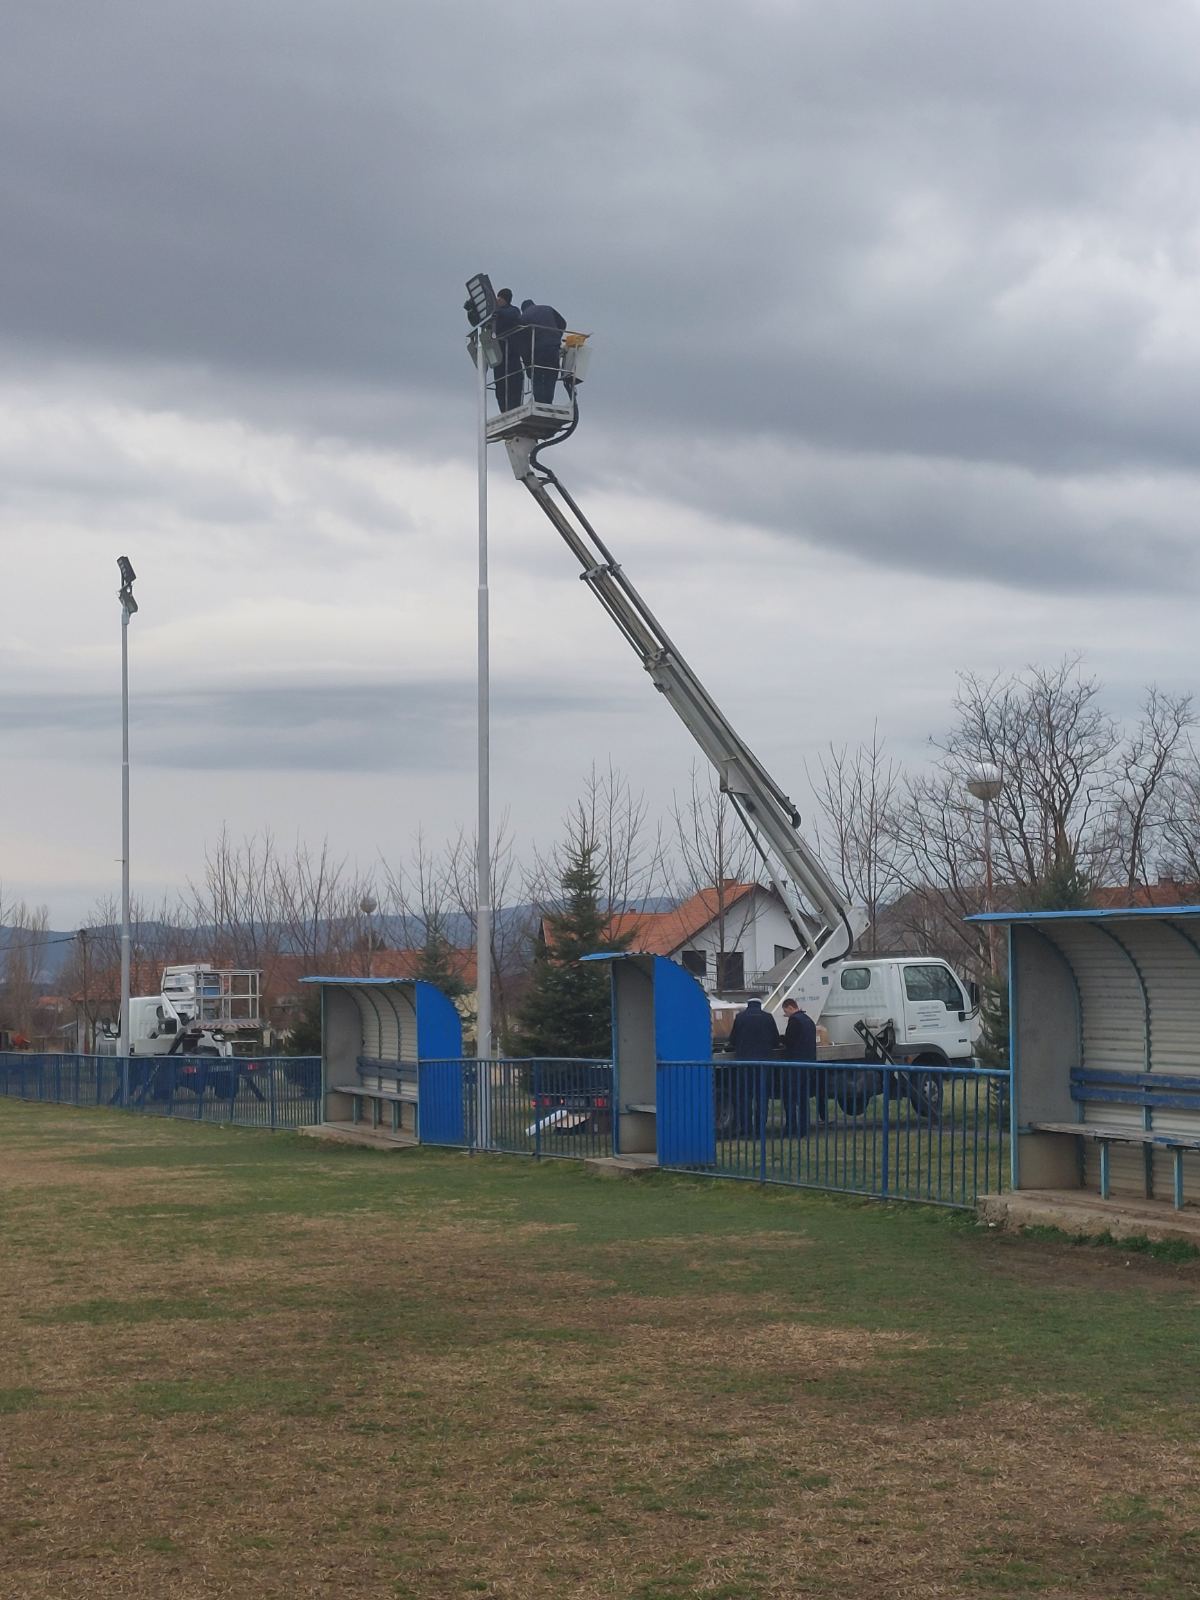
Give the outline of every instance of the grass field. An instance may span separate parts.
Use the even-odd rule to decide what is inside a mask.
[[[0,1596],[157,1597],[570,1596],[676,1600],[795,1596],[1192,1596],[1200,1593],[1200,1263],[986,1232],[964,1216],[661,1175],[607,1181],[583,1166],[416,1150],[396,1155],[324,1146],[293,1136],[1,1102]]]

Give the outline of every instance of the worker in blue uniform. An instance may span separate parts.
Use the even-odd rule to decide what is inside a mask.
[[[809,1126],[809,1104],[813,1089],[813,1074],[806,1067],[817,1060],[817,1039],[815,1023],[793,998],[783,1001],[782,1010],[787,1019],[782,1044],[784,1063],[778,1070],[778,1093],[786,1131],[792,1136],[806,1136]]]
[[[530,332],[521,334],[522,357],[530,373],[533,398],[538,403],[553,404],[556,384],[560,375],[562,334],[566,331],[567,323],[554,307],[528,300],[522,302],[520,313],[521,325]]]
[[[752,997],[734,1019],[727,1045],[728,1051],[742,1063],[759,1063],[726,1069],[724,1101],[722,1119],[736,1135],[752,1137],[758,1132],[760,1113],[767,1108],[760,1102],[770,1099],[772,1071],[760,1065],[777,1055],[780,1044],[780,1034],[774,1018],[763,1010],[759,999]]]
[[[523,364],[520,344],[522,319],[521,313],[513,304],[512,289],[504,288],[496,292],[496,307],[493,319],[493,330],[502,350],[502,359],[495,371],[495,390],[499,409],[503,412],[513,409],[521,403],[523,396]]]

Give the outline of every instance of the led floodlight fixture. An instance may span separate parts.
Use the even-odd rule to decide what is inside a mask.
[[[132,585],[136,578],[136,574],[127,556],[119,556],[118,565],[121,582],[121,586],[118,597],[127,614],[131,615],[137,612],[138,607],[132,592]]]
[[[472,324],[477,325],[493,315],[496,305],[496,297],[489,275],[482,273],[469,278],[466,285],[469,301]]]

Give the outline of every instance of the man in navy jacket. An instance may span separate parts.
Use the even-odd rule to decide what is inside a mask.
[[[816,1025],[792,998],[783,1002],[782,1010],[787,1018],[782,1048],[787,1065],[779,1068],[779,1096],[783,1110],[785,1126],[790,1135],[807,1135],[809,1123],[809,1103],[812,1092],[812,1075],[802,1067],[791,1063],[814,1063],[817,1058]]]
[[[560,367],[562,334],[568,328],[565,321],[553,306],[538,304],[528,299],[521,304],[520,322],[530,333],[521,335],[522,357],[530,371],[534,401],[552,405]]]
[[[496,307],[493,318],[493,330],[502,350],[502,360],[495,372],[495,389],[499,410],[506,411],[515,408],[522,401],[523,373],[520,345],[521,314],[513,304],[512,289],[502,288],[496,292]]]

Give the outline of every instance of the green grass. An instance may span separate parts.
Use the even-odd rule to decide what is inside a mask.
[[[17,1485],[7,1525],[21,1595],[69,1593],[70,1563],[106,1548],[111,1582],[132,1597],[163,1593],[189,1564],[244,1592],[295,1593],[297,1571],[335,1570],[338,1593],[648,1596],[909,1594],[936,1580],[945,1594],[1184,1595],[1194,1570],[1200,1491],[1185,1467],[1200,1421],[1200,1264],[1194,1254],[996,1233],[962,1214],[662,1174],[612,1181],[580,1166],[417,1150],[397,1154],[322,1145],[304,1138],[0,1102],[6,1244],[3,1339],[10,1387],[0,1390]]]

